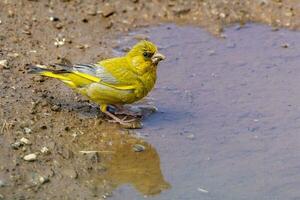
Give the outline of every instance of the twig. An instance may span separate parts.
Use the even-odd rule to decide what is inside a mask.
[[[7,123],[5,119],[5,121],[3,123],[1,130],[1,134],[5,133],[4,132],[4,128],[5,129]]]
[[[96,153],[116,153],[113,151],[78,151],[83,154]]]

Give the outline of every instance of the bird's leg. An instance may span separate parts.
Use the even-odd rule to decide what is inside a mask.
[[[108,116],[113,119],[113,122],[116,122],[122,124],[120,125],[130,126],[130,123],[134,121],[136,120],[134,119],[129,120],[125,120],[126,118],[126,117],[122,119],[119,118],[113,114],[108,111],[107,110],[107,105],[104,105],[104,104],[100,106],[100,110]]]

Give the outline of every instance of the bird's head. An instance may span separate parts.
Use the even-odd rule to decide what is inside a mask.
[[[161,61],[165,59],[165,56],[159,53],[156,46],[151,42],[149,41],[143,40],[136,44],[127,54],[127,56],[130,60],[133,66],[137,67],[138,68],[147,68],[150,66],[157,66],[157,64]]]

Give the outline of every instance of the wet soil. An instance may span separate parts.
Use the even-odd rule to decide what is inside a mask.
[[[299,198],[297,176],[299,169],[297,162],[298,158],[297,132],[298,108],[297,82],[299,61],[299,33],[277,29],[281,27],[297,30],[300,25],[298,1],[212,1],[129,1],[63,0],[59,1],[27,0],[0,0],[0,199],[140,199],[146,196],[156,199],[268,199]],[[115,124],[108,123],[99,111],[96,105],[77,95],[56,80],[27,75],[27,65],[33,63],[54,63],[58,62],[89,63],[124,53],[134,40],[148,37],[154,41],[167,56],[167,61],[160,66],[157,86],[148,101],[157,106],[159,111],[143,120],[144,128],[139,131],[128,131]],[[203,29],[188,26],[178,27],[172,24],[156,26],[171,22],[183,25],[198,25]],[[246,22],[260,22],[273,27],[250,25]],[[235,26],[222,33],[224,27],[231,24]],[[28,154],[33,160],[24,160]]]

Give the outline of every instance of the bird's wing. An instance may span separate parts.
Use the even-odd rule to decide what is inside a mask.
[[[109,87],[121,90],[130,90],[135,88],[136,87],[131,84],[126,84],[122,83],[112,74],[108,71],[102,66],[98,64],[77,64],[72,66],[72,73],[92,81],[95,82],[100,83]],[[121,66],[120,69],[122,69]]]

